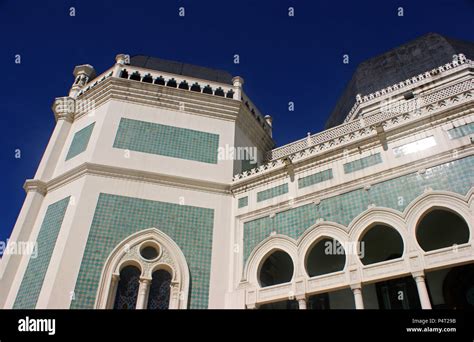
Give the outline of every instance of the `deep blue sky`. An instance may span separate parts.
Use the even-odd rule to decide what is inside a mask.
[[[0,96],[1,146],[0,168],[3,182],[0,211],[0,240],[8,239],[25,196],[22,186],[25,180],[33,177],[55,123],[50,107],[54,98],[66,95],[73,80],[72,71],[75,65],[89,63],[100,73],[111,66],[117,53],[142,54],[227,70],[245,78],[245,90],[263,113],[274,116],[274,136],[278,146],[303,137],[308,131],[319,132],[352,73],[360,62],[428,32],[437,32],[454,38],[474,41],[474,0],[414,1],[326,1],[322,4],[312,1],[295,0],[251,1],[247,0],[221,1],[190,0],[128,1],[8,1],[0,0],[1,68]],[[349,54],[351,62],[347,65],[342,63],[342,54]],[[184,6],[187,14],[184,18],[178,16],[179,6]],[[295,7],[295,17],[287,17],[289,6]],[[240,54],[240,65],[233,64],[233,54]],[[288,101],[295,102],[295,112],[288,112]],[[20,54],[22,63],[18,66],[14,62],[15,54]],[[397,17],[398,6],[404,7],[404,17]],[[71,5],[76,8],[76,17],[68,16]],[[21,149],[21,159],[15,159],[15,149]]]

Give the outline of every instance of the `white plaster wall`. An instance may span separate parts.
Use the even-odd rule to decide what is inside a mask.
[[[190,129],[211,133],[219,135],[219,146],[234,145],[234,122],[200,116],[187,113],[112,100],[97,109],[93,116],[86,115],[74,122],[58,165],[55,175],[59,175],[86,161],[94,163],[163,174],[187,178],[192,178],[220,183],[229,183],[233,175],[233,160],[218,160],[218,164],[212,164],[134,151],[129,151],[129,158],[126,158],[126,154],[124,149],[113,148],[115,137],[122,117],[131,119]],[[74,133],[95,121],[96,123],[86,152],[65,162],[65,157]]]
[[[71,293],[74,289],[98,198],[100,192],[118,195],[178,204],[182,196],[186,205],[196,206],[214,209],[214,220],[209,299],[209,308],[223,308],[225,305],[226,281],[229,272],[228,263],[229,238],[230,196],[216,193],[209,193],[148,183],[112,178],[87,175],[48,194],[45,206],[70,195],[75,197],[75,204],[74,209],[68,208],[57,241],[38,302],[37,308],[49,308],[62,309],[69,308],[70,304]],[[21,280],[26,264],[22,263],[21,277],[17,277],[15,289]],[[42,218],[37,224],[41,224],[45,209],[43,208],[38,218]],[[12,291],[10,302],[14,300],[17,291]]]
[[[9,238],[9,242],[20,242],[29,241],[30,236],[34,230],[37,215],[41,208],[44,199],[43,195],[35,191],[30,191],[27,195],[10,237]],[[4,305],[8,295],[8,291],[12,288],[12,284],[19,271],[19,266],[24,256],[21,254],[14,254],[4,253],[0,261],[0,307],[1,309]]]
[[[73,183],[69,186],[58,191],[53,191],[47,194],[44,199],[35,221],[30,238],[27,240],[32,242],[36,241],[47,210],[48,206],[61,200],[69,196],[75,196],[77,198],[81,188],[81,181]],[[30,255],[24,255],[21,259],[15,278],[9,291],[7,299],[4,308],[12,308],[14,304],[17,294],[30,259]],[[66,210],[66,211],[60,233],[58,236],[58,240],[69,219],[74,215],[76,208],[70,201],[70,204]],[[58,261],[55,257],[56,250],[54,250],[51,259],[51,263],[52,267],[49,267],[45,277],[45,281],[50,278],[52,274],[51,269],[54,269],[55,265]],[[38,299],[38,303],[40,303],[41,293]],[[14,270],[8,269],[7,272],[11,272]],[[48,288],[48,283],[43,286]]]
[[[242,130],[239,125],[235,125],[235,138],[234,147],[253,147],[257,148],[257,164],[254,164],[254,168],[261,164],[263,159],[263,154],[267,151],[263,151],[260,149],[258,149],[256,144],[250,137],[247,133]],[[239,173],[243,171],[241,167],[243,161],[238,160],[234,163],[233,174],[234,175]]]
[[[91,162],[93,153],[96,148],[100,133],[106,121],[106,117],[109,107],[110,101],[98,107],[92,112],[81,117],[73,122],[68,135],[65,141],[54,172],[53,178],[57,177],[66,172],[80,165],[85,162]],[[93,123],[95,123],[86,150],[74,157],[66,161],[66,157],[74,137],[75,133]]]

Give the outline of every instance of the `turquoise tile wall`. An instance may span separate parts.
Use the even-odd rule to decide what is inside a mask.
[[[91,136],[95,123],[93,123],[80,130],[75,133],[68,151],[66,158],[67,161],[72,158],[85,151]]]
[[[196,161],[213,164],[217,164],[218,157],[219,135],[205,132],[153,123],[123,118],[121,118],[118,130],[114,142],[113,147],[123,149],[183,159]]]
[[[298,181],[298,188],[302,188],[316,184],[333,178],[333,174],[332,169],[328,169],[314,174],[299,178]]]
[[[344,171],[346,174],[360,170],[377,164],[382,163],[382,158],[380,153],[375,153],[377,154],[372,155],[359,159],[347,163],[343,165]]]
[[[238,200],[238,208],[246,207],[248,204],[248,196],[240,198]]]
[[[191,285],[189,301],[190,308],[197,309],[203,309],[208,307],[208,298],[214,213],[213,209],[203,208],[134,198],[101,193],[99,197],[79,273],[75,288],[75,299],[71,304],[71,308],[78,309],[88,309],[93,308],[102,269],[107,258],[116,245],[128,236],[141,230],[154,227],[162,231],[173,239],[178,245],[185,256],[189,267],[191,278]]]
[[[48,206],[37,239],[37,254],[35,259],[33,254],[30,259],[19,289],[13,308],[16,309],[34,309],[36,305],[56,242],[69,201],[68,197]]]
[[[322,218],[326,221],[336,222],[346,226],[358,215],[367,209],[370,203],[380,207],[387,207],[402,211],[417,197],[423,193],[425,188],[429,187],[435,190],[445,190],[465,195],[474,184],[474,155],[451,162],[443,164],[427,169],[424,175],[414,173],[375,184],[368,190],[360,189],[352,191],[336,196],[324,199],[317,205],[312,203],[277,213],[273,219],[265,217],[244,223],[244,261],[246,261],[252,250],[273,231],[296,239],[300,237],[304,231],[314,224],[318,218]]]
[[[257,193],[257,202],[259,202],[288,193],[288,184],[286,183],[281,185],[274,187],[268,189]]]
[[[456,139],[469,135],[474,134],[474,123],[469,123],[464,125],[457,127],[448,130],[448,136],[452,139]]]

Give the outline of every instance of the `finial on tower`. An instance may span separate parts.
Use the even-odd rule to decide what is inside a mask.
[[[272,116],[268,115],[264,115],[266,116],[264,118],[266,122],[270,128],[270,131],[269,131],[271,138],[272,136],[272,120],[273,122]]]
[[[117,54],[115,58],[116,62],[116,63],[113,69],[113,77],[120,77],[121,72],[124,65],[126,65],[130,64],[130,56],[127,54]]]
[[[75,67],[73,73],[74,77],[75,75],[75,80],[73,86],[72,85],[69,95],[70,96],[75,98],[80,89],[96,76],[96,73],[94,67],[88,64],[83,64],[85,65],[80,65]]]
[[[130,63],[130,56],[126,54],[118,54],[115,59],[116,61],[116,63],[124,65]]]
[[[232,81],[234,89],[234,99],[241,101],[242,95],[242,88],[244,83],[244,79],[242,77],[238,76],[237,76],[232,79]]]
[[[267,123],[271,128],[272,126],[272,116],[268,115],[264,115],[266,116],[264,118]]]
[[[307,136],[306,140],[307,146],[311,146],[312,144],[311,133],[309,132],[307,132]]]

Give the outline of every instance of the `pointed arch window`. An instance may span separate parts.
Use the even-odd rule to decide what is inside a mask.
[[[150,228],[131,235],[118,244],[111,253],[105,263],[102,273],[95,304],[95,308],[122,309],[152,309],[156,310],[169,309],[183,309],[187,308],[190,278],[189,271],[184,255],[177,244],[168,236],[156,228]]]

